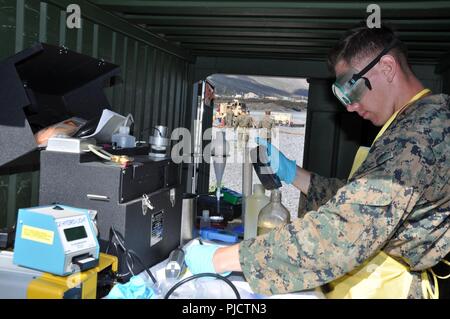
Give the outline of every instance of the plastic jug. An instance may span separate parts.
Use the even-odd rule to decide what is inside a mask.
[[[135,147],[135,137],[129,134],[130,132],[130,127],[126,126],[122,126],[120,127],[119,128],[119,133],[116,133],[112,135],[112,141],[113,145],[116,145],[116,147],[121,148],[130,148]]]

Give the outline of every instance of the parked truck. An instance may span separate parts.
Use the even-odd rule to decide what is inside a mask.
[[[277,112],[271,112],[271,115],[275,121],[277,125],[290,126],[294,125],[293,124],[293,116],[291,113]]]

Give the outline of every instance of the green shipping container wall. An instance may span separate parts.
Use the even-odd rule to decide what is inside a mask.
[[[135,120],[135,135],[142,140],[147,140],[153,126],[158,125],[166,125],[171,130],[177,127],[190,127],[189,114],[186,110],[187,103],[190,99],[191,90],[188,80],[190,64],[189,57],[184,57],[182,51],[166,46],[157,38],[126,22],[83,1],[78,1],[0,0],[0,61],[38,42],[65,46],[81,53],[112,62],[120,66],[123,83],[107,89],[106,93],[113,110],[124,115],[131,113]],[[17,208],[37,205],[38,199],[39,171],[5,176],[0,176],[0,228],[15,225]],[[66,6],[71,3],[80,4],[82,16],[82,25],[80,29],[67,29],[66,24]],[[87,10],[89,17],[84,16]]]

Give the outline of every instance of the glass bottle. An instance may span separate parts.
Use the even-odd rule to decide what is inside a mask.
[[[254,238],[257,234],[258,217],[261,210],[264,207],[270,202],[269,197],[265,195],[265,190],[262,184],[254,184],[253,187],[253,194],[249,196],[245,199],[245,206],[244,239]]]
[[[257,235],[261,235],[266,233],[276,227],[290,222],[290,214],[286,207],[282,205],[281,200],[281,192],[277,189],[271,190],[270,203],[265,206],[261,211],[258,218],[258,226]]]

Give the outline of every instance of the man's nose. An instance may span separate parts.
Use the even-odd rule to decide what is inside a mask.
[[[354,112],[359,110],[360,106],[360,104],[356,102],[355,103],[349,104],[347,106],[347,110],[350,112]]]

